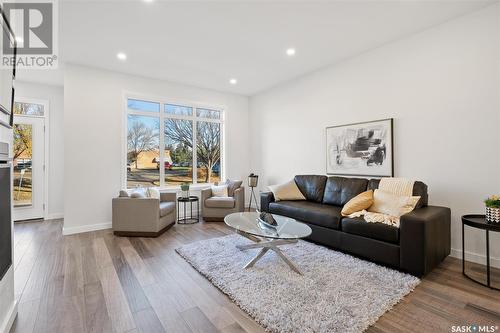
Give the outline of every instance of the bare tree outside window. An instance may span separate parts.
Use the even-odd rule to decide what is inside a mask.
[[[31,103],[15,102],[14,105],[14,114],[22,115],[39,116],[44,116],[44,106],[40,104]]]
[[[198,166],[198,182],[210,183],[214,180],[212,176],[220,173],[220,155],[221,151],[220,142],[220,123],[198,121],[197,124],[197,147],[196,147]],[[167,119],[165,122],[165,135],[171,140],[180,144],[184,147],[188,147],[190,152],[193,148],[193,129],[191,121],[182,121],[175,119]]]
[[[129,160],[135,163],[135,168],[138,168],[138,157],[141,153],[152,150],[157,149],[157,139],[158,135],[153,128],[148,127],[146,124],[138,120],[133,121],[128,130],[128,148]]]
[[[159,149],[159,120],[155,117],[128,115],[127,148],[127,187],[142,186],[156,186],[160,185],[158,163],[160,158]]]
[[[127,186],[131,187],[139,185],[151,186],[157,185],[176,186],[186,183],[213,183],[221,180],[221,157],[222,153],[221,138],[221,132],[223,128],[223,116],[222,111],[214,109],[198,108],[192,106],[153,102],[145,100],[127,99],[128,126],[127,181]],[[163,132],[162,145],[160,148],[160,126]],[[159,175],[163,173],[164,178],[160,180]],[[159,153],[163,149],[163,154]]]
[[[14,127],[13,156],[14,160],[18,159],[21,155],[26,156],[31,160],[32,152],[32,126],[24,125],[16,125]]]
[[[13,165],[14,163],[13,174],[14,177],[13,182],[13,191],[14,205],[15,207],[28,206],[32,204],[33,185],[32,180],[32,169],[33,147],[33,129],[32,125],[24,124],[15,124],[13,130]]]
[[[168,152],[172,162],[172,166],[165,169],[165,183],[168,185],[180,185],[183,183],[189,183],[193,182],[193,143],[193,122],[185,119],[179,119],[167,118],[165,121],[165,137],[166,149]]]
[[[200,178],[204,177],[204,182],[201,178],[198,182],[212,183],[214,173],[219,177],[220,169],[220,155],[221,151],[220,140],[220,123],[208,122],[201,121],[197,123],[197,145],[198,169],[198,177]]]

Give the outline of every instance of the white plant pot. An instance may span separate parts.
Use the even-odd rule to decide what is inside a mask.
[[[499,223],[500,223],[500,208],[494,208],[486,207],[486,219],[488,222]]]

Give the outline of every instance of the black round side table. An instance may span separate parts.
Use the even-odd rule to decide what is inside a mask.
[[[464,276],[477,283],[495,290],[500,290],[500,289],[491,286],[490,271],[490,260],[489,237],[489,231],[500,232],[500,224],[496,223],[490,223],[486,221],[485,215],[472,214],[462,216],[462,272]],[[473,278],[466,274],[465,269],[465,225],[475,228],[481,229],[486,231],[486,255],[487,283],[485,284],[482,282]]]
[[[185,197],[185,198],[181,197],[177,199],[178,204],[177,215],[177,224],[193,224],[199,222],[199,201],[198,197],[194,196]],[[196,207],[195,211],[197,216],[193,216],[193,203],[196,203]],[[181,207],[181,203],[183,206],[183,216],[181,219],[180,215]],[[189,216],[188,218],[187,212],[189,211]],[[189,203],[189,210],[187,209]]]

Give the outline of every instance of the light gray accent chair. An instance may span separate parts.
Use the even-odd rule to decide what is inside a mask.
[[[154,198],[132,198],[129,196],[125,196],[126,191],[121,191],[120,197],[113,198],[112,205],[112,226],[114,234],[119,236],[156,237],[160,235],[174,225],[176,220],[176,201],[177,197],[176,193],[160,193],[160,199]]]
[[[225,197],[213,197],[211,188],[205,189],[201,191],[201,198],[202,216],[205,222],[217,222],[224,221],[224,217],[232,213],[244,211],[245,195],[245,190],[242,186],[234,190],[233,196]]]

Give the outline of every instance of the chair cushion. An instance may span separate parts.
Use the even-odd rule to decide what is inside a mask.
[[[420,181],[415,181],[414,185],[413,190],[412,196],[419,196],[421,197],[416,206],[415,205],[415,209],[417,209],[428,205],[428,188],[426,184]],[[372,189],[373,190],[378,189],[380,181],[380,179],[370,179],[368,185],[368,189]]]
[[[399,228],[382,223],[373,223],[367,222],[361,217],[357,218],[343,218],[341,222],[341,230],[346,233],[357,235],[386,242],[398,244],[399,242]]]
[[[344,205],[350,200],[362,192],[366,191],[368,180],[360,178],[334,177],[329,177],[326,183],[323,200],[322,202],[325,204],[340,206]]]
[[[235,207],[235,199],[231,197],[211,197],[205,200],[205,206],[209,208],[228,208],[230,209]]]
[[[308,201],[312,201],[314,202],[321,203],[324,193],[325,186],[327,178],[326,176],[318,175],[298,175],[293,178],[299,189]]]
[[[160,202],[159,206],[160,210],[160,217],[161,217],[165,216],[175,211],[176,204],[173,202]]]
[[[309,201],[281,201],[277,202],[269,203],[269,210],[271,213],[290,217],[301,221],[320,226],[333,229],[339,229],[339,223],[341,216],[341,207],[326,205]]]

